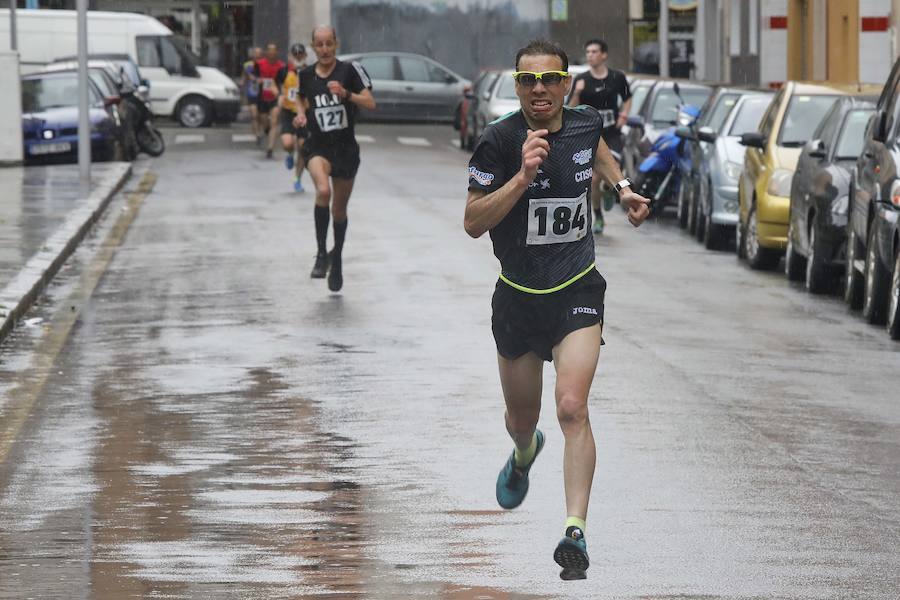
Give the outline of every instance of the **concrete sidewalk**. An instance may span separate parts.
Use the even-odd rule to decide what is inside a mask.
[[[114,195],[131,175],[131,165],[127,163],[101,163],[92,166],[91,192],[87,198],[80,198],[77,165],[0,168],[0,343],[8,335],[102,213]]]

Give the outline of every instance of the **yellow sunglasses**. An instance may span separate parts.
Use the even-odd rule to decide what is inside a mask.
[[[520,71],[516,71],[512,75],[515,80],[521,85],[528,87],[533,87],[540,80],[544,86],[555,86],[560,84],[563,80],[569,76],[569,73],[565,71],[546,71],[542,72]]]

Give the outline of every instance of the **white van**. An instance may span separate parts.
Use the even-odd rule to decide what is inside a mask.
[[[149,83],[152,106],[154,114],[173,117],[187,128],[205,126],[214,121],[233,122],[240,110],[240,93],[236,84],[218,69],[198,65],[197,60],[180,39],[156,19],[144,15],[122,12],[88,11],[88,52],[93,54],[106,53],[124,53],[134,58]],[[23,74],[38,70],[58,57],[77,54],[77,37],[76,12],[65,10],[20,9],[16,11],[19,53]],[[8,9],[0,9],[0,47],[8,48],[10,20]]]

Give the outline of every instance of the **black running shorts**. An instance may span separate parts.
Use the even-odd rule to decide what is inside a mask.
[[[574,283],[560,291],[548,294],[533,294],[517,290],[502,281],[498,281],[492,301],[492,329],[499,354],[507,359],[517,359],[531,350],[545,361],[552,361],[552,349],[569,334],[580,329],[603,323],[606,281],[595,269]]]
[[[611,151],[615,152],[621,157],[624,147],[624,139],[619,129],[615,127],[610,127],[603,130],[602,137]]]
[[[318,134],[310,137],[303,146],[301,154],[307,165],[311,159],[318,156],[323,158],[331,164],[331,176],[340,179],[352,179],[356,177],[360,164],[360,151],[357,143],[336,145],[322,143],[321,139],[317,140]]]
[[[259,113],[266,114],[270,112],[277,107],[279,103],[278,99],[272,100],[270,101],[262,99],[261,95],[257,100],[257,105]]]
[[[307,127],[294,127],[293,122],[294,119],[298,114],[282,107],[281,111],[279,115],[280,130],[282,134],[291,134],[297,136],[298,138],[305,139],[309,137],[309,133]]]

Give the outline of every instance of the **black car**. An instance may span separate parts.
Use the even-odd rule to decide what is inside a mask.
[[[895,64],[866,128],[864,145],[851,180],[849,199],[850,210],[847,237],[847,256],[845,272],[845,298],[853,308],[862,307],[864,316],[869,323],[878,324],[887,321],[890,335],[894,339],[900,339],[900,266],[900,232],[897,227],[900,213],[900,59]]]
[[[792,182],[790,196],[790,214],[785,264],[785,273],[791,281],[805,280],[805,287],[812,294],[826,293],[832,282],[832,270],[843,265],[845,257],[849,187],[853,168],[862,151],[865,127],[874,110],[873,102],[847,96],[838,98],[802,150]]]
[[[637,168],[649,154],[651,146],[662,133],[676,123],[680,101],[674,90],[674,80],[657,80],[651,89],[639,110],[628,117],[627,122],[629,129],[625,137],[623,165],[626,174],[634,179],[637,172]],[[698,107],[703,106],[714,90],[707,85],[678,81],[680,93],[685,103]]]

